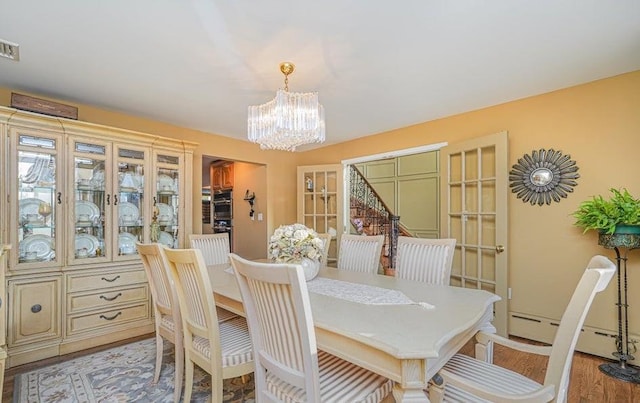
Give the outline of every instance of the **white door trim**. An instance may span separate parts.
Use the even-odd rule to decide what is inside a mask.
[[[349,165],[360,163],[392,158],[416,154],[438,150],[448,145],[448,142],[441,142],[432,144],[392,151],[371,155],[343,160],[341,162],[343,166],[343,196],[343,212],[342,216],[344,221],[342,227],[344,232],[347,232],[349,227],[350,201],[348,196],[349,194],[350,186]]]
[[[382,153],[373,155],[366,156],[343,160],[341,161],[344,166],[348,165],[360,163],[380,160],[421,153],[438,150],[448,145],[448,142],[441,142],[428,145],[421,146]]]

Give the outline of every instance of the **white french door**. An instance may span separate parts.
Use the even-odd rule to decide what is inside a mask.
[[[507,336],[508,289],[507,278],[507,223],[508,169],[507,132],[499,133],[449,145],[441,150],[441,238],[455,238],[457,242],[452,269],[451,285],[486,290],[498,294],[502,299],[494,305],[495,317],[493,323],[500,335]]]

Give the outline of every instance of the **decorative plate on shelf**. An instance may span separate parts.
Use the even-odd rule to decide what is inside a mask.
[[[76,200],[75,210],[76,218],[76,222],[81,223],[88,223],[92,222],[100,217],[100,211],[99,207],[95,204],[89,201],[81,200]]]
[[[99,241],[96,237],[89,234],[76,234],[75,239],[75,246],[76,254],[79,255],[81,254],[77,252],[85,248],[87,251],[85,256],[94,256],[96,251],[99,246]]]
[[[167,204],[163,203],[156,203],[156,206],[158,210],[158,222],[161,223],[170,223],[173,219],[173,207]]]
[[[42,200],[37,198],[27,198],[19,200],[19,205],[20,215],[25,216],[28,214],[34,214],[38,215],[39,214],[38,210],[41,203],[46,203]]]
[[[119,218],[120,223],[125,224],[131,224],[136,223],[139,217],[139,210],[137,206],[131,203],[127,202],[122,202],[117,206],[119,206],[118,210]]]
[[[125,232],[121,232],[123,233],[119,233],[118,240],[119,249],[121,255],[127,255],[136,254],[136,245],[137,239],[135,235]]]
[[[170,248],[172,248],[174,244],[174,240],[172,235],[171,234],[164,231],[161,231],[159,235],[158,243],[160,243]]]
[[[34,234],[27,237],[20,242],[19,247],[21,255],[27,256],[29,254],[35,251],[35,258],[40,261],[45,260],[50,260],[55,255],[55,251],[53,249],[53,240],[50,236],[42,234]]]
[[[159,193],[166,192],[174,193],[175,189],[175,185],[173,180],[170,176],[166,175],[159,175],[157,182],[157,189]]]

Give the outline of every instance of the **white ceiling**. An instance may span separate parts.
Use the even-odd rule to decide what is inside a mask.
[[[327,140],[329,144],[472,110],[640,69],[640,0],[401,0],[298,0],[107,0],[12,0],[0,5],[0,38],[20,44],[20,62],[0,58],[0,86],[122,112],[239,139],[246,139],[246,106],[268,102],[284,82],[278,63],[289,60],[297,65],[296,71],[289,79],[289,89],[295,92],[318,91],[327,118]]]

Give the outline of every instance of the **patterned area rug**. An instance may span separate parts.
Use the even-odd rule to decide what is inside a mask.
[[[174,349],[172,343],[166,342],[160,378],[157,384],[153,384],[155,356],[155,339],[147,339],[24,373],[16,376],[14,390],[13,402],[81,403],[90,402],[110,403],[121,402],[173,402],[174,366]],[[223,402],[234,403],[254,402],[254,389],[252,374],[244,385],[239,378],[224,380]],[[210,376],[196,366],[193,391],[192,402],[206,402],[210,393]]]

